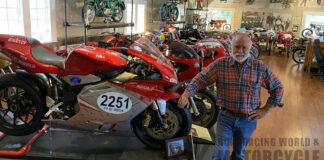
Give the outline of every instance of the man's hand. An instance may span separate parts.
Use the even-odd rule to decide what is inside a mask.
[[[271,107],[266,105],[267,106],[261,107],[263,108],[258,108],[253,111],[250,113],[248,118],[252,120],[252,122],[256,120],[260,119],[267,115],[268,112],[270,111]]]
[[[179,108],[183,108],[190,103],[188,102],[189,98],[189,93],[186,89],[183,94],[181,96],[178,102],[178,106]]]

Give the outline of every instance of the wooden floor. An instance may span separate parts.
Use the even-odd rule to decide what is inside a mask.
[[[256,160],[261,159],[266,160],[268,155],[272,159],[304,159],[312,160],[313,158],[320,160],[324,160],[324,83],[320,77],[310,78],[310,74],[304,71],[302,65],[298,65],[290,58],[283,56],[271,55],[273,56],[262,56],[263,60],[271,69],[276,76],[280,79],[284,86],[284,95],[283,99],[284,107],[272,109],[266,117],[258,121],[257,129],[254,133],[252,138],[246,150],[246,159],[251,159]],[[266,101],[269,95],[268,96],[267,90],[262,89],[261,93],[262,101],[262,106]]]

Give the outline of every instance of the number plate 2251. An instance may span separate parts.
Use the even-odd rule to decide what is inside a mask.
[[[97,104],[103,111],[114,114],[122,114],[127,112],[131,109],[132,105],[131,99],[127,96],[121,93],[115,92],[106,92],[108,93],[101,94],[97,99]]]

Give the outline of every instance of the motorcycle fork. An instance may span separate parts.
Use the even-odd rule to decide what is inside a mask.
[[[194,101],[193,97],[189,97],[190,106],[191,106],[194,112],[195,116],[198,116],[200,114]]]
[[[165,127],[163,128],[167,128],[167,125],[164,120],[161,113],[160,112],[159,108],[155,100],[152,105],[153,109],[156,113],[158,119],[161,125]],[[149,124],[149,122],[146,123]]]

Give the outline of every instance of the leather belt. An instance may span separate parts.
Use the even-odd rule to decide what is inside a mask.
[[[221,110],[232,115],[233,116],[237,118],[248,118],[249,115],[244,113],[235,112],[222,107]]]

